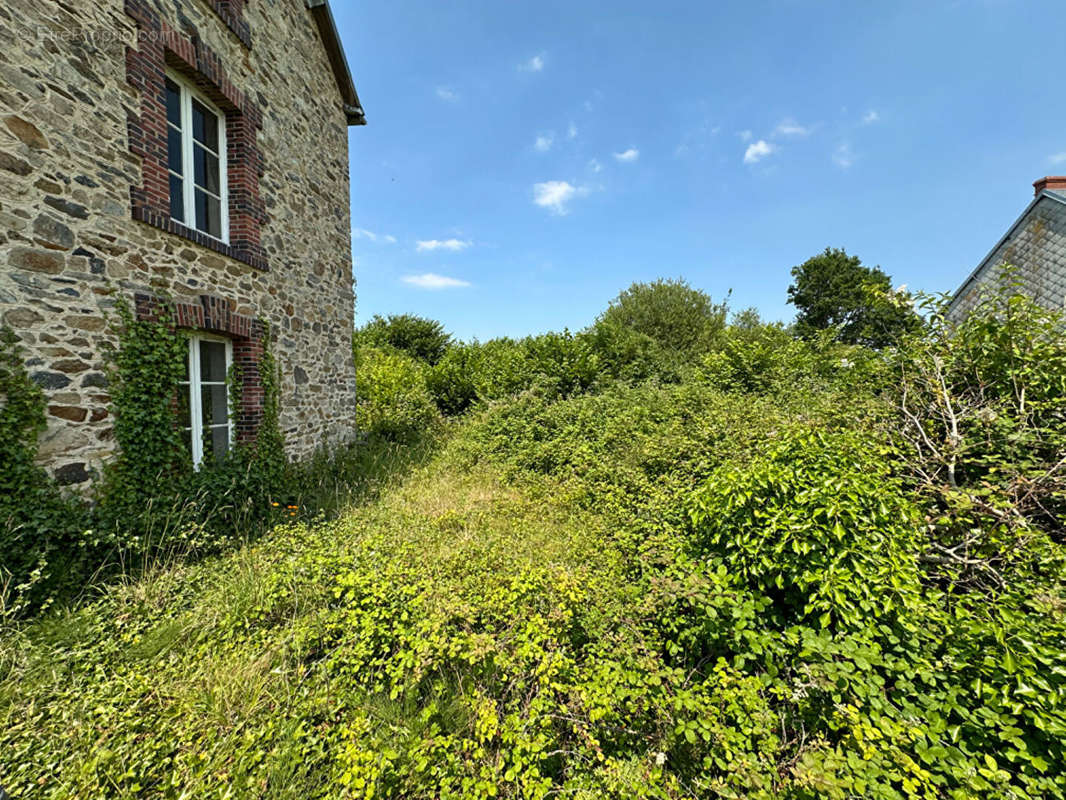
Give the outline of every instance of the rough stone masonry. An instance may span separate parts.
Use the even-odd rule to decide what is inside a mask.
[[[0,320],[19,334],[31,375],[47,394],[48,429],[40,441],[41,462],[64,484],[85,484],[115,451],[102,349],[110,336],[106,315],[123,296],[142,313],[151,313],[157,297],[169,297],[181,325],[234,337],[234,351],[254,360],[263,326],[273,329],[281,371],[281,425],[293,458],[354,435],[355,379],[350,346],[354,309],[350,239],[347,129],[354,111],[343,95],[336,59],[324,42],[321,25],[304,0],[110,0],[68,3],[51,0],[15,0],[0,5]],[[169,220],[166,178],[166,112],[162,89],[166,69],[187,78],[224,112],[227,139],[230,235],[227,245]],[[254,436],[255,386],[246,384],[253,399],[237,429]]]

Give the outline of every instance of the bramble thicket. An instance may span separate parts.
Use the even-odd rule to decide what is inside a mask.
[[[729,310],[679,280],[631,286],[584,331],[459,343],[430,319],[377,318],[355,334],[360,424],[368,439],[348,455],[322,454],[316,466],[285,465],[248,451],[216,478],[167,467],[205,497],[234,500],[149,521],[184,547],[146,546],[146,535],[58,493],[32,464],[41,397],[23,373],[11,336],[0,353],[0,446],[7,464],[0,509],[8,528],[0,548],[9,577],[0,654],[0,782],[14,797],[531,798],[1066,798],[1066,344],[1062,317],[1004,289],[958,324],[945,319],[943,301],[927,299],[918,318],[902,294],[866,292],[838,322],[790,327]],[[120,565],[71,587],[46,567],[77,559],[84,576],[104,562]],[[168,340],[143,330],[166,373]],[[60,545],[48,538],[56,520],[71,520]],[[270,516],[278,501],[299,507],[296,516]],[[818,297],[818,318],[837,319]]]

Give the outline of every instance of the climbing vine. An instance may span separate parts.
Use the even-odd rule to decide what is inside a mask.
[[[39,435],[46,429],[44,393],[27,374],[18,338],[8,326],[0,327],[0,617],[45,604],[44,600],[60,583],[69,579],[71,560],[77,556],[75,541],[84,522],[85,508],[75,500],[64,498],[58,487],[36,462]]]
[[[111,327],[117,343],[107,351],[114,433],[120,451],[109,468],[103,491],[103,507],[128,519],[130,513],[139,514],[177,477],[191,470],[191,458],[182,440],[180,428],[175,424],[177,390],[185,369],[187,342],[174,328],[170,303],[164,300],[157,303],[157,318],[138,320],[127,302],[118,303]]]

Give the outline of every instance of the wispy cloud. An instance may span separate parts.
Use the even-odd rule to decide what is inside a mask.
[[[1059,165],[1066,164],[1066,152],[1062,152],[1050,156],[1048,160],[1051,165]]]
[[[878,111],[871,109],[864,114],[861,120],[863,125],[870,125],[880,121],[880,115]]]
[[[753,138],[753,134],[751,130],[742,130],[737,132],[737,135],[741,140],[745,142],[749,141]]]
[[[425,273],[420,275],[414,275],[404,276],[401,280],[405,283],[420,289],[431,290],[441,290],[445,289],[469,287],[471,284],[467,281],[434,273]]]
[[[565,215],[569,212],[568,204],[574,198],[588,193],[588,188],[579,186],[575,186],[566,181],[548,181],[534,184],[533,189],[533,200],[536,205],[546,208],[556,215]]]
[[[777,150],[776,146],[761,139],[750,144],[746,149],[743,159],[744,163],[749,164],[755,164],[772,154]]]
[[[571,122],[568,127],[567,134],[567,138],[571,140],[575,139],[578,135],[578,129],[575,123]]]
[[[438,98],[446,102],[456,102],[459,98],[459,94],[452,88],[444,86],[438,86],[436,89],[436,94]]]
[[[395,236],[384,234],[378,234],[363,228],[353,228],[352,233],[353,238],[360,239],[366,239],[372,242],[381,242],[391,244],[398,242]]]
[[[445,250],[455,252],[461,251],[472,245],[472,242],[453,238],[445,240],[421,240],[416,242],[416,252],[430,252],[438,250]]]
[[[614,153],[614,158],[620,162],[626,163],[636,161],[639,157],[640,154],[638,148],[630,148],[622,152]]]
[[[533,147],[539,152],[546,152],[551,149],[554,143],[554,135],[553,131],[548,133],[537,136]]]
[[[786,118],[779,123],[775,129],[774,134],[777,136],[808,136],[814,129],[810,126],[805,126],[798,123],[793,118]]]
[[[842,169],[848,169],[855,164],[856,156],[849,142],[842,142],[835,149],[832,157],[835,164]]]
[[[545,53],[542,52],[521,63],[519,66],[519,71],[530,72],[540,72],[544,69],[545,63]]]
[[[602,164],[598,160],[594,158],[588,162],[588,167],[592,172],[597,173],[601,172],[603,168]]]

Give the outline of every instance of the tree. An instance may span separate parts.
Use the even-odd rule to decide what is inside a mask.
[[[689,354],[704,347],[724,329],[726,310],[725,303],[715,304],[707,294],[691,287],[684,280],[659,279],[650,283],[635,283],[616,297],[596,323],[600,326],[619,326],[648,337],[665,349]]]
[[[805,336],[819,330],[837,327],[839,341],[851,344],[860,344],[878,348],[894,343],[904,333],[914,329],[921,323],[908,293],[893,291],[890,277],[878,267],[865,267],[857,256],[849,256],[843,249],[828,249],[792,269],[793,283],[788,290],[789,302],[797,307],[796,331]]]
[[[386,319],[377,314],[363,326],[356,331],[354,339],[356,346],[361,344],[382,347],[390,347],[404,352],[414,358],[434,366],[442,359],[453,340],[440,322],[411,314],[401,315],[389,315]]]

